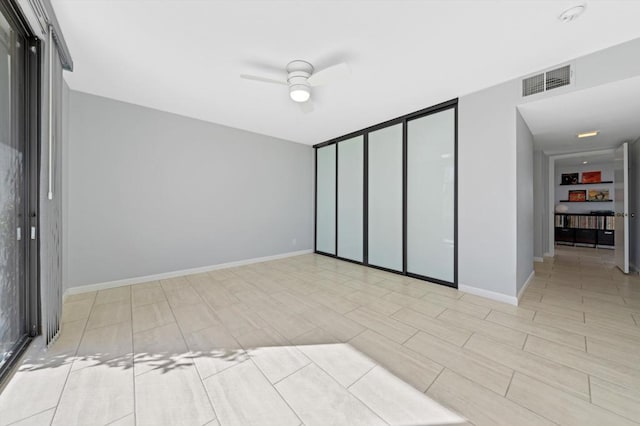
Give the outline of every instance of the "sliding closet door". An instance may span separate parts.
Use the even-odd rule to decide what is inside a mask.
[[[403,169],[402,146],[402,123],[369,133],[368,142],[368,264],[397,271],[403,271]]]
[[[407,138],[407,273],[414,274],[452,284],[455,279],[455,148],[455,110],[452,108],[408,121]]]
[[[338,256],[343,258],[363,262],[363,206],[364,168],[364,136],[359,136],[354,138],[343,141],[337,143],[338,165],[338,220],[337,224],[338,230]]]
[[[316,152],[316,240],[316,251],[331,254],[336,254],[336,155],[336,144],[316,149]]]

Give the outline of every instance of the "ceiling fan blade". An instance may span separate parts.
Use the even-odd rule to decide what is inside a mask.
[[[328,67],[321,70],[312,74],[308,79],[309,84],[312,86],[320,86],[331,82],[337,80],[341,79],[346,78],[351,74],[350,68],[347,63],[343,62]]]
[[[244,79],[262,82],[286,85],[288,84],[286,80],[279,80],[271,78],[258,76],[243,74],[239,76]]]

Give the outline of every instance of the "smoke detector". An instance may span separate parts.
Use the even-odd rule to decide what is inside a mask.
[[[559,20],[564,23],[568,23],[578,18],[586,9],[586,4],[581,4],[572,7],[562,12],[558,17]]]

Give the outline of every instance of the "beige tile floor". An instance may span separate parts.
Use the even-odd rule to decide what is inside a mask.
[[[556,258],[536,265],[536,275],[518,308],[443,287],[316,255],[310,255],[73,296],[65,302],[63,331],[58,341],[46,351],[38,340],[32,345],[20,368],[0,397],[0,424],[33,425],[312,425],[343,424],[347,425],[526,424],[625,425],[640,421],[640,278],[622,275],[612,266],[612,251],[559,247]]]

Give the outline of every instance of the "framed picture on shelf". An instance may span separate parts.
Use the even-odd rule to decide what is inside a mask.
[[[591,201],[602,201],[609,200],[609,190],[607,189],[590,189],[588,192],[588,200]]]
[[[570,173],[566,174],[562,174],[561,177],[561,184],[564,185],[568,185],[577,184],[579,183],[578,178],[578,173]]]
[[[591,172],[583,172],[582,175],[582,183],[600,183],[601,181],[601,171],[593,171]]]
[[[568,193],[570,202],[582,202],[586,201],[586,190],[570,190]]]

